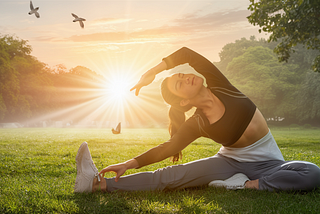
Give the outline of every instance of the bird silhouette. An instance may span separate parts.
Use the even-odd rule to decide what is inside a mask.
[[[82,22],[87,20],[86,19],[78,17],[78,16],[72,13],[71,12],[72,15],[75,19],[72,21],[75,22],[79,21],[81,28],[84,28],[84,23]]]
[[[34,15],[38,18],[40,18],[40,14],[36,11],[38,11],[39,7],[34,8],[32,1],[30,1],[30,7],[31,11],[28,13],[29,15],[36,14]]]

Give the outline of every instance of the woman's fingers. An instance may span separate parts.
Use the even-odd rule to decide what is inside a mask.
[[[135,95],[138,96],[139,94],[139,90],[140,92],[141,87],[137,88],[136,87]]]
[[[100,171],[99,174],[103,174],[103,177],[106,172],[108,172],[115,171],[109,166],[105,168]]]
[[[109,166],[103,169],[99,172],[99,174],[103,174],[103,178],[106,172],[115,172],[116,174],[115,181],[117,182],[119,180],[120,176],[124,174],[126,170],[126,169],[123,164],[117,164],[119,165],[115,165]]]
[[[153,74],[146,74],[142,75],[142,76],[139,81],[135,86],[130,89],[130,91],[135,90],[135,95],[138,96],[141,88],[148,85],[153,82],[154,78],[155,80],[155,75]]]
[[[130,91],[132,91],[137,88],[137,84],[131,88]]]
[[[133,88],[129,89],[131,90],[129,91],[136,90],[135,93],[136,96],[140,95],[139,94],[139,92],[142,86],[139,86],[139,84],[136,84]]]
[[[99,173],[100,176],[102,174],[104,178],[104,176],[105,172],[103,168]]]
[[[102,178],[104,178],[105,174],[106,173],[99,173],[99,176],[100,174]]]
[[[120,175],[118,173],[115,178],[115,182],[119,182],[118,181],[120,177]]]

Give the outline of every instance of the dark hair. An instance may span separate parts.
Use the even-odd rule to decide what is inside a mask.
[[[180,102],[184,99],[174,94],[169,90],[168,85],[168,77],[162,81],[161,86],[161,93],[163,98],[166,103],[170,105],[169,114],[169,132],[171,137],[176,133],[179,128],[185,121],[185,112],[186,112],[192,108],[192,106],[190,105],[182,106],[181,107]],[[177,160],[182,159],[182,153],[181,151],[170,158],[174,162],[179,161]]]

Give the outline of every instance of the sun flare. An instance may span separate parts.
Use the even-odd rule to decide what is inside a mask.
[[[109,76],[105,86],[106,97],[109,101],[114,102],[118,102],[118,104],[123,104],[128,101],[133,94],[134,93],[130,92],[130,88],[132,88],[133,84],[133,83],[129,76],[124,72],[120,72],[113,75]]]
[[[110,96],[117,100],[125,100],[130,94],[130,84],[128,80],[124,79],[117,78],[115,79],[110,81],[110,83],[106,86]]]

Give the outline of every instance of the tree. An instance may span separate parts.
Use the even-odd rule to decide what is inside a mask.
[[[25,40],[21,40],[17,38],[12,37],[14,36],[4,35],[6,36],[0,37],[0,39],[1,47],[5,50],[8,55],[9,55],[10,59],[12,59],[16,56],[25,56],[30,54],[32,50],[31,46],[26,43],[29,41]]]
[[[53,100],[55,97],[55,89],[53,85],[51,70],[47,68],[47,65],[39,61],[34,57],[30,55],[22,57],[15,57],[11,62],[12,66],[18,71],[19,75],[20,95],[24,97],[26,105],[19,105],[20,107],[24,106],[30,108],[30,113],[26,114],[28,109],[24,109],[23,114],[13,116],[22,119],[27,118],[31,116],[38,116],[42,114],[48,113],[55,108],[56,104]]]
[[[29,118],[41,113],[48,113],[56,103],[51,101],[54,95],[54,90],[51,79],[51,72],[44,63],[39,62],[36,58],[30,55],[31,51],[31,47],[28,45],[26,40],[22,40],[7,35],[0,38],[0,121],[11,122]]]
[[[249,41],[245,38],[244,37],[238,40],[237,40],[233,43],[229,43],[225,45],[219,53],[220,61],[220,62],[215,63],[218,68],[223,72],[226,72],[226,69],[228,65],[233,59],[233,58],[241,56],[246,50],[250,47],[260,46],[267,47],[271,46],[271,49],[275,47],[274,43],[269,43],[264,39],[256,40],[255,36],[251,36]]]
[[[15,113],[15,108],[17,105],[18,101],[19,87],[18,74],[15,69],[11,66],[10,61],[11,56],[10,53],[10,49],[11,49],[10,45],[6,43],[6,37],[2,38],[0,38],[0,121],[4,118],[6,114],[11,113]]]
[[[53,73],[62,74],[60,75],[67,73],[67,69],[65,65],[61,64],[57,64],[59,65],[56,65],[54,70],[51,72]]]
[[[287,62],[290,57],[291,53],[295,51],[294,47],[298,44],[304,44],[308,49],[312,49],[320,51],[320,10],[320,0],[250,0],[251,3],[248,8],[252,12],[250,16],[246,17],[251,24],[260,26],[264,32],[272,33],[267,41],[275,41],[280,40],[280,42],[274,50],[278,55],[279,62],[285,61]],[[313,62],[312,67],[314,71],[320,72],[320,54],[318,53]],[[258,32],[262,32],[260,28]]]
[[[102,77],[95,72],[83,66],[77,66],[74,68],[70,69],[70,74],[76,75],[80,77],[85,78],[87,80],[100,80],[98,79]]]
[[[303,82],[298,94],[296,101],[297,107],[297,119],[298,117],[300,122],[305,122],[319,124],[320,120],[320,73],[308,72],[306,75],[306,77]]]
[[[266,118],[278,116],[289,118],[288,117],[293,117],[295,108],[292,104],[295,100],[293,95],[297,89],[295,85],[290,82],[295,82],[295,78],[297,78],[292,71],[295,67],[292,65],[280,64],[277,60],[275,54],[268,48],[258,46],[254,47],[250,47],[240,56],[233,59],[229,64],[227,68],[227,76],[232,84],[234,84],[241,91],[249,97],[257,105]]]

